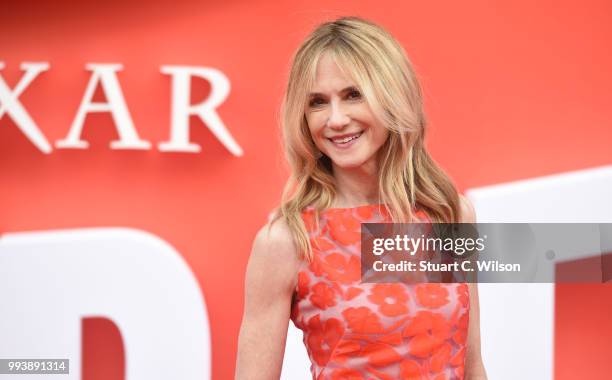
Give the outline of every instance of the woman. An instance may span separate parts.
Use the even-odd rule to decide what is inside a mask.
[[[466,198],[459,196],[453,184],[426,152],[424,142],[426,121],[422,106],[422,95],[414,72],[401,46],[384,30],[371,22],[355,17],[345,17],[319,26],[304,42],[295,54],[282,109],[282,125],[286,153],[292,171],[279,208],[255,238],[246,274],[244,315],[239,340],[236,379],[276,379],[280,376],[289,318],[304,332],[304,340],[311,362],[312,379],[487,379],[480,353],[480,343],[477,287],[472,284],[369,284],[360,282],[359,241],[360,223],[428,220],[436,222],[475,222],[474,210]]]

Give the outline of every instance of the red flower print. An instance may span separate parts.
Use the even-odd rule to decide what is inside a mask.
[[[464,372],[470,301],[469,284],[462,283],[448,284],[438,282],[429,284],[423,274],[408,274],[405,282],[362,283],[361,269],[370,267],[367,262],[362,262],[359,253],[360,246],[371,247],[380,230],[365,230],[361,237],[361,223],[383,223],[392,237],[394,231],[390,214],[384,207],[370,206],[323,210],[318,216],[320,224],[317,229],[314,210],[302,212],[313,254],[312,260],[299,269],[291,305],[291,319],[297,327],[303,331],[305,345],[312,363],[310,369],[314,380],[463,380]],[[423,210],[415,209],[416,222],[422,222],[419,232],[431,237],[431,221]],[[430,252],[422,250],[417,253],[426,258]],[[415,255],[414,260],[422,259]]]
[[[307,273],[300,271],[298,275],[297,294],[300,299],[304,297],[308,292],[308,285],[310,281],[309,277]]]
[[[352,245],[360,242],[361,230],[361,222],[350,214],[343,211],[329,213],[328,223],[330,236],[332,240],[344,245]]]
[[[331,360],[341,363],[345,363],[349,358],[357,357],[361,349],[361,345],[358,342],[350,340],[343,340],[337,344],[332,356]]]
[[[331,380],[364,380],[364,377],[357,371],[352,369],[346,368],[339,368],[334,370],[331,374]]]
[[[306,339],[308,346],[311,350],[313,359],[317,364],[322,366],[327,364],[334,349],[341,338],[344,332],[341,321],[335,318],[331,318],[322,323],[319,314],[317,314],[308,321],[308,329],[309,333]]]
[[[368,377],[368,380],[375,380],[373,379],[380,380],[396,380],[398,379],[394,376],[389,375],[384,372],[381,371],[385,369],[378,370],[370,366],[367,369],[368,372],[375,376],[376,377]]]
[[[329,280],[334,281],[338,281],[344,284],[348,284],[354,282],[359,281],[361,277],[361,266],[359,258],[355,255],[343,255],[339,253],[331,253],[325,257],[321,263],[321,265]]]
[[[320,236],[315,236],[317,237],[311,237],[310,242],[312,248],[320,251],[325,251],[331,249],[332,249],[336,246],[329,241],[329,240],[324,237]]]
[[[417,314],[405,328],[402,333],[404,337],[411,337],[409,344],[410,353],[415,356],[422,358],[428,357],[431,353],[443,344],[450,334],[450,325],[441,315],[427,311],[419,311]]]
[[[402,336],[400,332],[396,332],[394,333],[389,334],[379,337],[377,341],[382,342],[389,344],[399,346],[402,342]]]
[[[316,221],[314,215],[314,211],[311,210],[307,210],[302,213],[302,218],[307,232],[312,232],[316,231]]]
[[[386,316],[392,317],[404,314],[408,312],[408,308],[406,302],[408,299],[408,295],[401,284],[376,284],[372,289],[371,293],[368,297],[368,299],[379,306],[379,311]]]
[[[379,333],[383,332],[383,328],[379,320],[378,316],[366,307],[361,307],[355,308],[351,307],[343,311],[342,314],[347,322],[350,329],[355,333],[366,334]]]
[[[378,342],[374,342],[376,343],[371,343],[365,346],[362,351],[362,355],[366,356],[369,364],[375,367],[384,367],[401,360],[401,356],[389,345],[384,343]]]
[[[468,312],[462,314],[457,323],[458,328],[465,329],[469,328],[468,327],[469,321],[469,316]]]
[[[467,332],[469,320],[469,314],[466,312],[461,316],[457,322],[457,329],[452,338],[459,345],[465,345],[467,338]]]
[[[346,290],[344,298],[347,300],[351,300],[356,297],[363,292],[363,289],[355,288],[356,287],[351,287]]]
[[[323,270],[322,261],[319,255],[314,255],[312,260],[309,265],[309,268],[315,276],[320,277],[324,274]]]
[[[466,343],[467,337],[467,330],[462,329],[458,329],[453,335],[452,337],[455,342],[459,345],[463,345]]]
[[[322,310],[324,310],[328,307],[336,305],[335,295],[336,296],[333,288],[322,282],[319,282],[312,287],[312,294],[310,300],[314,306]]]
[[[465,349],[465,347],[461,347],[461,348],[452,358],[450,362],[451,366],[455,367],[464,365]]]
[[[468,307],[469,302],[469,298],[468,287],[466,284],[459,284],[456,289],[457,294],[460,301],[463,307]]]
[[[372,217],[373,211],[374,210],[370,207],[358,207],[357,209],[356,207],[356,212],[360,219],[363,220],[368,220]]]
[[[422,372],[420,365],[416,361],[412,360],[403,360],[400,364],[400,378],[403,380],[420,380],[425,379]]]
[[[452,348],[449,343],[444,343],[433,355],[430,360],[430,368],[432,372],[436,373],[442,371],[448,364],[451,358],[451,354]]]
[[[424,306],[430,308],[438,308],[448,303],[448,290],[440,285],[442,284],[431,283],[433,284],[426,284],[420,285],[416,287],[416,295],[419,303]]]

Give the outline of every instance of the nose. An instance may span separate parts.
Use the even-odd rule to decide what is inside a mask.
[[[339,102],[332,101],[331,104],[329,117],[327,122],[327,126],[334,129],[341,129],[350,123],[350,118],[346,111]]]

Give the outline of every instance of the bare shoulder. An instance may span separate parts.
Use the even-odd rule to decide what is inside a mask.
[[[261,226],[254,239],[248,266],[247,271],[247,282],[254,282],[261,286],[266,285],[273,287],[292,288],[296,280],[296,276],[300,261],[297,250],[291,231],[284,220],[278,219],[273,224]]]
[[[476,215],[474,207],[472,203],[468,198],[461,194],[459,196],[460,202],[461,218],[461,222],[466,223],[476,223]]]
[[[274,223],[270,224],[267,223],[259,229],[253,242],[253,253],[259,256],[264,256],[270,259],[280,259],[289,260],[294,257],[298,258],[297,251],[291,231],[284,219],[277,219]]]

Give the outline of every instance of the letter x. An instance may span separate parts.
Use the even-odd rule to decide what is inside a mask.
[[[5,112],[10,115],[17,126],[38,149],[47,154],[51,152],[52,148],[33,120],[18,99],[19,97],[27,87],[40,73],[49,69],[49,64],[45,62],[37,63],[31,63],[25,62],[20,65],[20,69],[26,71],[12,92],[0,74],[0,119],[3,117]],[[4,62],[0,62],[0,72],[4,67]]]

